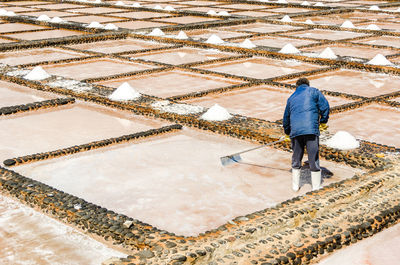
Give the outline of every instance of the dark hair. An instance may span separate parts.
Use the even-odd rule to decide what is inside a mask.
[[[303,77],[304,78],[299,78],[296,83],[296,86],[299,86],[305,84],[308,86],[310,85],[310,83],[308,79]]]

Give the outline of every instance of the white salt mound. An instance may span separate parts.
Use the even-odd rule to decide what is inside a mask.
[[[164,36],[165,34],[161,29],[157,28],[156,28],[152,30],[153,31],[148,34],[151,36]]]
[[[226,120],[231,118],[232,116],[226,109],[217,104],[216,104],[213,106],[206,112],[201,116],[201,119],[213,121],[221,121]]]
[[[156,5],[155,7],[154,5],[154,9],[158,10],[162,10],[163,9],[160,5]]]
[[[320,58],[331,59],[337,59],[337,57],[333,51],[330,47],[325,48],[321,53],[320,53],[318,57]]]
[[[230,16],[230,14],[226,11],[221,11],[217,13],[217,15],[222,16]]]
[[[305,23],[310,25],[314,25],[314,23],[311,19],[307,19],[305,22]]]
[[[310,3],[308,1],[304,1],[300,4],[303,6],[310,6]]]
[[[367,26],[366,29],[371,30],[380,30],[382,29],[378,26],[374,24],[371,24]]]
[[[101,3],[103,1],[99,0],[96,0],[92,3]]]
[[[325,143],[328,147],[344,150],[354,149],[359,147],[359,141],[355,140],[357,139],[349,133],[345,131],[338,131],[332,138],[328,139]]]
[[[133,100],[138,98],[142,95],[133,88],[126,82],[125,82],[119,86],[109,97],[109,99],[116,101]]]
[[[41,66],[37,66],[31,70],[28,74],[24,76],[25,79],[32,80],[42,80],[51,77]]]
[[[373,5],[368,9],[371,10],[376,10],[374,11],[379,10],[381,9],[377,6],[375,5]]]
[[[396,11],[396,12],[400,12],[400,8],[399,7]]]
[[[368,64],[378,65],[382,65],[382,66],[386,65],[390,65],[392,64],[385,56],[381,54],[377,54],[374,58],[369,61]]]
[[[141,7],[141,4],[139,3],[134,3],[133,2],[132,7]]]
[[[86,27],[91,28],[103,28],[103,24],[102,26],[99,22],[94,21],[92,22]]]
[[[7,11],[8,10],[3,9],[0,9],[0,15],[6,15]]]
[[[206,43],[213,44],[221,44],[225,42],[220,38],[220,37],[215,34],[213,34],[207,39]]]
[[[247,39],[245,39],[239,46],[243,48],[254,48],[257,46],[250,41],[252,40]]]
[[[289,3],[285,0],[278,0],[277,3],[285,4]]]
[[[167,6],[163,9],[166,11],[175,11],[176,9],[170,6]]]
[[[8,11],[4,14],[7,16],[16,16],[16,14],[12,11]]]
[[[54,17],[49,21],[55,23],[60,23],[64,21],[64,20],[59,17]]]
[[[292,19],[287,15],[286,15],[280,20],[283,22],[292,22]]]
[[[46,16],[48,15],[43,14],[41,15],[36,19],[39,21],[50,21],[51,20],[50,17]]]
[[[214,16],[218,14],[214,11],[214,10],[210,10],[206,13],[209,15]]]
[[[183,31],[180,31],[176,37],[177,39],[181,39],[181,40],[185,39],[189,39],[188,38],[187,34]]]
[[[300,53],[300,51],[294,46],[290,43],[286,44],[279,52],[281,53],[290,54]]]
[[[117,1],[115,4],[115,5],[120,6],[124,6],[125,4],[125,3],[121,1]]]
[[[314,6],[323,6],[325,5],[321,2],[317,2]]]
[[[343,22],[340,27],[347,28],[355,28],[354,24],[350,21],[348,20],[347,20]]]
[[[105,25],[104,29],[109,30],[117,30],[118,28],[118,27],[111,23],[109,23]]]

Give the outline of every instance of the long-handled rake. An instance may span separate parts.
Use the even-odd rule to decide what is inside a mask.
[[[221,157],[220,158],[221,162],[223,166],[227,166],[227,165],[235,163],[239,163],[242,159],[240,155],[241,154],[252,151],[258,149],[268,146],[278,143],[282,142],[285,140],[284,138],[270,143],[253,148],[249,149],[236,153],[227,156]]]

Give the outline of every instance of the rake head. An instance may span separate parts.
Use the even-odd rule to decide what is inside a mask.
[[[220,158],[222,165],[225,166],[242,161],[242,159],[240,155],[232,155],[228,156],[225,156]]]

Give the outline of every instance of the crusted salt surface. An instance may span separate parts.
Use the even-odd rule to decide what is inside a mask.
[[[220,37],[215,34],[213,34],[207,39],[206,43],[213,44],[221,44],[225,42],[220,38]]]
[[[213,121],[221,121],[230,119],[232,116],[226,109],[217,104],[216,104],[213,106],[206,112],[201,116],[201,119]]]
[[[92,89],[92,86],[89,84],[81,82],[76,80],[70,79],[65,79],[61,77],[58,77],[57,80],[49,83],[47,85],[51,87],[59,87],[75,91],[76,92],[80,92],[87,91]]]
[[[226,11],[221,11],[217,13],[217,15],[222,16],[230,16],[230,14]]]
[[[149,36],[164,36],[165,34],[161,29],[157,28],[153,29],[149,34]]]
[[[291,54],[299,53],[300,51],[290,43],[287,44],[279,51],[280,53]]]
[[[206,13],[209,15],[213,16],[217,15],[217,12],[213,11],[215,10],[210,10]]]
[[[355,28],[354,24],[350,21],[348,20],[347,20],[343,22],[340,27],[347,28]]]
[[[254,48],[257,46],[250,41],[252,40],[247,39],[245,39],[239,46],[243,48]]]
[[[378,26],[374,24],[371,24],[367,26],[366,29],[371,30],[380,30],[382,29]]]
[[[307,19],[305,22],[305,23],[310,25],[314,25],[314,23],[311,19]]]
[[[39,21],[50,21],[51,20],[50,17],[46,16],[48,15],[43,14],[41,15],[36,19]]]
[[[344,150],[354,149],[359,147],[359,141],[355,140],[357,139],[349,133],[345,131],[338,131],[333,137],[324,142],[328,147]]]
[[[167,6],[163,9],[166,11],[175,11],[176,9],[170,6]]]
[[[189,39],[188,38],[187,34],[183,31],[180,31],[176,37],[176,39],[183,39],[181,40],[185,39]]]
[[[118,27],[111,23],[109,23],[105,25],[104,28],[104,29],[109,30],[117,30],[118,28]]]
[[[86,27],[91,28],[101,28],[105,27],[98,22],[94,21],[92,22]]]
[[[21,69],[14,69],[12,70],[7,72],[6,75],[11,76],[23,76],[27,75],[30,71],[31,70]]]
[[[392,64],[385,56],[381,54],[377,54],[374,58],[369,61],[368,64],[378,65],[382,65],[382,66],[386,65],[390,65]]]
[[[64,20],[59,17],[53,17],[50,21],[50,22],[55,23],[60,23],[64,21]]]
[[[109,99],[116,101],[134,100],[139,98],[142,95],[138,92],[126,82],[125,82],[119,86],[109,97]]]
[[[292,19],[287,15],[286,15],[280,20],[283,22],[292,22]]]
[[[373,5],[371,6],[370,6],[369,10],[371,10],[375,11],[380,10],[379,6]]]
[[[304,1],[300,4],[303,6],[310,6],[310,3],[308,1]]]
[[[337,57],[333,51],[330,47],[328,47],[324,49],[318,56],[319,58],[332,59],[337,59]]]
[[[204,111],[204,108],[200,106],[190,105],[189,104],[173,103],[167,100],[162,100],[164,101],[157,101],[151,104],[153,108],[164,112],[168,112],[177,114],[181,115],[196,114]]]
[[[51,77],[41,66],[37,66],[31,70],[28,74],[24,76],[25,79],[32,80],[42,80]]]

